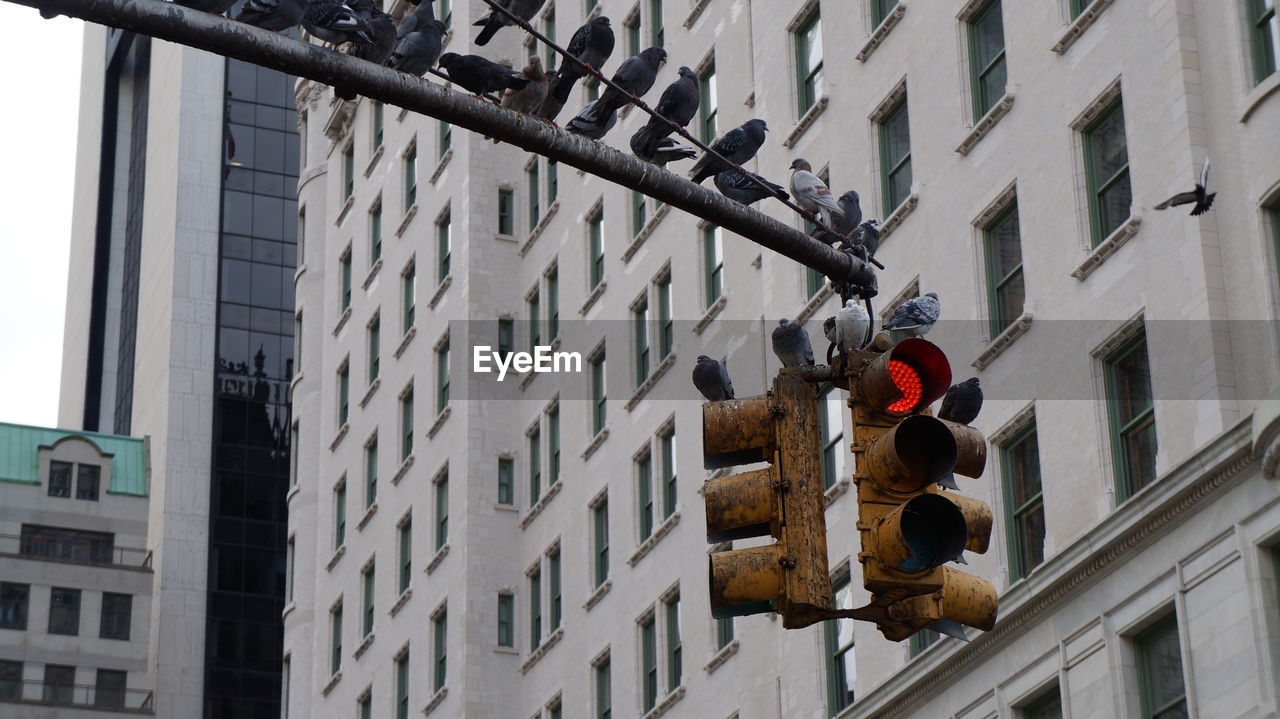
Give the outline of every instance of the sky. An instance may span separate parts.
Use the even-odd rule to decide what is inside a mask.
[[[6,111],[0,113],[0,267],[0,422],[56,426],[70,235],[83,22],[62,17],[46,22],[34,9],[0,1],[0,26],[6,29],[6,41],[0,44],[0,67],[6,68],[0,88]]]

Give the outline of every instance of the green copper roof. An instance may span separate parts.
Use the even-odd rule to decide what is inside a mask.
[[[147,457],[144,439],[124,436],[19,425],[0,422],[0,480],[39,484],[39,448],[51,446],[65,437],[74,436],[86,439],[96,445],[101,452],[112,456],[112,474],[108,492],[147,497]]]

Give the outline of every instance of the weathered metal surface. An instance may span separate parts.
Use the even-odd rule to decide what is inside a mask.
[[[781,507],[774,487],[777,480],[776,467],[772,467],[710,480],[704,484],[704,499],[708,542],[721,542],[770,534],[775,537],[780,536]]]
[[[703,442],[704,468],[712,469],[771,460],[776,441],[773,412],[768,394],[754,397],[703,403]]]
[[[920,491],[953,470],[956,458],[956,445],[952,434],[939,419],[916,414],[905,419],[880,436],[867,448],[860,458],[859,474],[872,480],[883,490],[903,494]]]
[[[981,477],[985,469],[987,456],[987,445],[984,435],[975,428],[941,419],[954,436],[957,449],[957,456],[954,472],[967,477],[976,478]]]
[[[984,631],[990,630],[994,625],[998,612],[998,596],[994,585],[985,579],[944,566],[944,584],[941,594],[941,618],[947,618]]]
[[[869,538],[873,546],[870,551],[889,568],[913,572],[932,568],[952,559],[965,547],[968,535],[964,517],[957,505],[938,495],[926,494],[914,497],[885,515],[872,531]],[[909,562],[916,562],[916,566],[902,566]]]
[[[951,372],[945,353],[933,343],[917,338],[911,338],[902,341],[878,355],[872,355],[864,367],[858,363],[849,363],[847,371],[857,374],[856,399],[877,411],[883,411],[904,397],[903,393],[892,380],[888,364],[893,361],[903,362],[916,371],[922,383],[920,400],[908,410],[896,414],[902,415],[927,406],[942,396],[950,386]]]
[[[946,492],[935,488],[935,493],[956,505],[962,513],[967,529],[968,537],[964,548],[970,551],[981,554],[987,552],[994,521],[992,510],[987,504],[979,500],[953,492]]]
[[[776,599],[782,594],[782,569],[780,563],[782,552],[778,544],[721,552],[710,554],[710,588],[712,607],[726,607]]]

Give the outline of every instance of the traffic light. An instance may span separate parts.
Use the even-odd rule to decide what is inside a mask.
[[[708,541],[713,543],[769,535],[778,540],[769,545],[712,553],[709,558],[709,581],[713,617],[720,618],[773,611],[782,615],[785,628],[800,628],[829,617],[833,605],[827,558],[825,514],[825,498],[822,485],[817,391],[800,369],[783,368],[767,395],[703,404],[704,467],[711,469],[768,461],[766,468],[709,480],[704,487]]]
[[[997,608],[996,589],[988,581],[944,565],[953,560],[963,561],[962,551],[986,552],[992,525],[992,512],[985,503],[940,488],[955,488],[954,474],[978,478],[986,465],[986,442],[980,432],[970,427],[940,420],[927,414],[928,405],[943,395],[950,384],[950,367],[941,349],[922,339],[912,337],[881,353],[859,352],[845,359],[844,370],[849,389],[854,431],[853,445],[859,506],[860,559],[866,589],[872,594],[873,619],[887,639],[901,640],[928,626],[951,635],[960,635],[959,623],[988,631],[994,624]]]

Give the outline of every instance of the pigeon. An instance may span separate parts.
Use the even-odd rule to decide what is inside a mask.
[[[358,16],[368,24],[373,40],[371,44],[359,42],[352,44],[350,55],[380,65],[386,64],[397,43],[396,27],[391,15],[382,12],[373,4],[372,0],[356,0],[350,4]],[[356,99],[356,93],[346,88],[335,88],[335,94],[343,100],[352,101]]]
[[[494,92],[511,88],[520,90],[530,83],[530,79],[506,66],[496,63],[477,55],[461,55],[450,52],[440,56],[439,65],[447,70],[450,81],[479,96],[489,92]]]
[[[743,172],[733,169],[729,169],[716,174],[714,178],[714,184],[723,195],[744,205],[749,205],[757,201],[770,197],[776,197],[783,200],[789,199],[789,195],[784,188],[754,173]],[[763,183],[765,187],[751,181],[749,177],[754,178]]]
[[[556,118],[562,110],[565,103],[553,97],[549,90],[543,102],[534,114],[536,116],[554,124]],[[553,85],[555,80],[558,75],[557,71],[553,71],[547,75]]]
[[[725,367],[718,361],[704,355],[700,355],[692,373],[692,379],[695,386],[708,401],[722,401],[735,398],[732,382]]]
[[[813,352],[809,337],[803,326],[784,318],[779,320],[778,326],[773,330],[771,338],[773,351],[785,367],[813,366],[815,364]]]
[[[891,319],[883,325],[883,329],[901,331],[912,337],[920,337],[927,333],[938,319],[940,314],[940,302],[936,293],[930,292],[921,297],[917,297],[907,300],[897,307]]]
[[[793,171],[790,184],[791,192],[798,204],[811,215],[816,215],[823,226],[831,227],[831,217],[842,218],[844,213],[826,185],[814,174],[808,161],[798,157],[790,166]]]
[[[831,228],[837,236],[833,236],[820,227],[816,227],[811,236],[821,241],[829,243],[837,241],[846,244],[853,239],[862,221],[862,211],[860,205],[860,199],[856,191],[850,190],[840,196],[837,203],[844,214]]]
[[[983,405],[983,394],[977,377],[972,377],[965,381],[951,386],[947,391],[944,397],[937,418],[965,425],[969,425],[978,415]]]
[[[612,76],[611,81],[625,92],[621,92],[611,86],[607,86],[602,93],[593,110],[592,119],[598,119],[631,103],[631,96],[642,97],[652,88],[659,70],[666,61],[667,55],[666,51],[658,47],[650,47],[623,62]]]
[[[530,57],[528,63],[522,70],[522,75],[530,81],[524,88],[518,90],[509,89],[502,95],[501,106],[521,113],[528,114],[537,110],[542,104],[546,96],[549,85],[549,76],[543,71],[541,59],[536,55]]]
[[[359,41],[372,44],[373,40],[368,24],[358,17],[350,6],[340,0],[306,0],[302,23],[303,27],[314,36],[321,40],[337,44]]]
[[[567,53],[592,69],[600,69],[613,52],[615,39],[609,18],[605,16],[598,16],[582,26],[574,33],[566,49]],[[562,104],[567,102],[570,91],[578,79],[585,76],[588,71],[572,61],[562,63],[549,95]]]
[[[633,153],[641,159],[659,166],[664,166],[670,162],[696,157],[697,151],[690,146],[682,144],[670,137],[662,138],[652,155],[641,154],[648,151],[648,137],[643,128],[633,135],[630,142]]]
[[[475,41],[478,46],[485,46],[490,40],[502,27],[515,24],[510,18],[496,10],[491,10],[489,14],[474,22],[472,26],[483,27]],[[546,0],[498,0],[497,4],[503,7],[514,15],[527,22],[541,9]]]
[[[1217,193],[1207,193],[1207,181],[1210,163],[1207,157],[1201,170],[1200,181],[1196,183],[1193,191],[1182,192],[1175,195],[1155,206],[1155,210],[1163,210],[1173,206],[1178,206],[1195,202],[1190,214],[1192,216],[1198,216],[1208,211],[1212,204]]]
[[[235,0],[173,0],[174,4],[200,11],[216,15],[224,15],[234,4]],[[44,11],[41,11],[43,16]]]
[[[397,29],[398,41],[387,62],[390,67],[420,77],[437,65],[442,50],[443,38],[449,29],[442,21],[435,19],[432,2],[423,2],[414,12],[405,16]]]
[[[869,219],[858,226],[854,233],[854,244],[865,248],[868,256],[874,256],[879,244],[880,236],[880,223],[874,219]]]
[[[596,140],[600,139],[616,125],[618,118],[617,110],[611,112],[604,118],[603,122],[592,119],[593,112],[599,100],[589,103],[571,120],[565,126],[569,132]]]
[[[752,119],[737,128],[731,130],[711,145],[711,149],[735,165],[741,165],[754,157],[763,144],[768,127],[763,119]],[[696,184],[724,169],[731,169],[709,154],[705,154],[691,170],[690,177]]]
[[[842,354],[849,354],[861,348],[865,344],[867,332],[871,324],[870,318],[866,310],[857,299],[849,299],[841,309],[836,314],[832,333],[826,336],[835,344]]]
[[[242,7],[234,19],[237,21],[272,31],[280,32],[295,27],[301,23],[304,13],[304,0],[248,0]]]
[[[700,103],[700,88],[696,75],[692,69],[682,66],[678,72],[678,79],[665,89],[654,109],[657,114],[681,127],[686,126],[696,114]],[[652,117],[633,137],[631,145],[635,155],[650,162],[656,154],[662,140],[674,132],[668,123]]]

